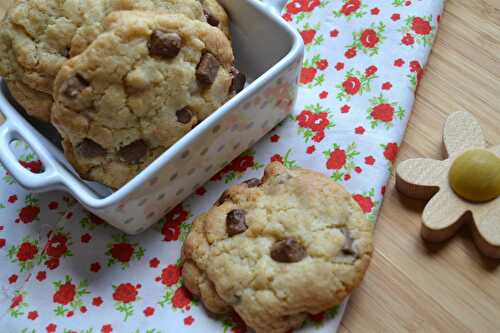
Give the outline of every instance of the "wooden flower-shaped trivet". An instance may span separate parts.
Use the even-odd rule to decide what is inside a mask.
[[[487,148],[485,140],[480,126],[476,119],[468,112],[457,112],[449,116],[444,126],[443,137],[445,147],[448,158],[443,161],[423,158],[411,159],[403,162],[397,167],[396,186],[399,191],[410,197],[423,200],[429,200],[423,212],[423,222],[421,232],[423,239],[433,242],[443,241],[453,236],[464,222],[473,222],[473,237],[476,245],[484,255],[500,259],[500,145]]]

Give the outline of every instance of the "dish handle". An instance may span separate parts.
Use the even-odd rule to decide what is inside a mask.
[[[30,140],[31,133],[22,134],[13,124],[11,120],[6,120],[0,127],[0,161],[8,172],[15,178],[20,185],[30,190],[39,191],[44,191],[55,188],[62,184],[62,180],[52,164],[47,157],[45,149],[34,140]],[[43,172],[39,173],[32,172],[21,165],[12,150],[10,144],[15,140],[22,140],[30,145],[32,149],[42,161],[43,167]]]
[[[273,10],[273,12],[279,16],[281,16],[281,11],[285,5],[287,1],[288,0],[263,0],[263,2]]]

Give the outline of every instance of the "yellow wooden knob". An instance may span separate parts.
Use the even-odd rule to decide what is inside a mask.
[[[494,199],[500,195],[500,158],[491,152],[483,149],[474,149],[465,152],[454,161],[449,171],[449,177],[450,185],[457,194],[468,201],[479,202],[484,202]]]

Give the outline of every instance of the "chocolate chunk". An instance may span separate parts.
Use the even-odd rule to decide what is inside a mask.
[[[188,107],[185,107],[181,109],[176,111],[176,114],[177,120],[179,123],[186,124],[190,123],[193,117],[193,113],[192,112]]]
[[[222,205],[223,203],[229,199],[230,199],[230,197],[228,193],[226,192],[228,191],[224,191],[216,202],[215,205],[218,206]]]
[[[356,255],[356,251],[353,248],[353,240],[349,230],[346,228],[342,228],[341,232],[343,233],[345,237],[345,241],[343,245],[342,250],[343,254],[348,255]]]
[[[248,228],[246,224],[246,212],[240,209],[236,209],[231,211],[227,214],[226,221],[226,231],[229,236],[232,237],[238,234],[245,232]]]
[[[176,57],[180,51],[182,43],[181,37],[176,33],[169,33],[157,30],[155,30],[152,34],[148,43],[148,46],[150,55],[168,59]]]
[[[196,77],[198,81],[202,84],[207,85],[211,85],[215,81],[220,65],[219,61],[217,59],[213,54],[209,53],[203,54],[199,63],[196,70]]]
[[[230,88],[230,94],[236,94],[243,90],[246,82],[246,76],[237,69],[237,68],[233,67],[231,70],[232,77],[233,75],[232,82]]]
[[[121,148],[118,154],[119,154],[120,158],[126,162],[130,163],[139,161],[141,159],[146,155],[148,151],[148,147],[145,141],[140,139],[135,141],[128,145]]]
[[[262,184],[261,180],[256,178],[251,178],[253,179],[249,179],[243,182],[245,185],[246,183],[249,188],[256,187],[260,186]]]
[[[206,16],[207,23],[211,25],[211,26],[218,27],[220,22],[219,21],[211,12],[205,9],[204,12],[205,18]]]
[[[86,138],[76,146],[76,150],[78,154],[84,157],[89,158],[94,158],[101,157],[106,155],[106,151],[102,146],[90,139]]]
[[[89,82],[83,78],[80,74],[76,74],[76,75],[72,77],[63,83],[61,87],[61,90],[64,95],[69,98],[74,98],[78,96],[83,90],[89,86]]]
[[[306,254],[305,248],[297,241],[293,238],[287,238],[287,239],[279,241],[273,244],[271,248],[271,258],[277,262],[288,263],[293,263],[298,262],[305,258]]]

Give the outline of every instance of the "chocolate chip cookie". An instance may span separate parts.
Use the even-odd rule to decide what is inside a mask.
[[[61,133],[66,156],[83,178],[100,182],[113,188],[119,188],[137,174],[180,138],[224,103],[233,95],[233,54],[230,42],[220,30],[206,23],[189,19],[183,15],[135,11],[122,11],[111,13],[105,21],[105,30],[83,53],[67,61],[61,68],[54,84],[54,106],[52,112],[52,122]]]
[[[224,8],[215,0],[200,0],[202,4],[204,13],[206,19],[209,24],[220,29],[230,38],[230,21],[228,16]]]
[[[225,191],[212,209],[196,219],[182,249],[184,285],[196,296],[200,297],[207,309],[215,313],[224,313],[235,310],[247,324],[257,332],[273,333],[286,332],[301,325],[308,315],[322,312],[340,303],[361,281],[371,259],[373,225],[365,217],[361,209],[348,192],[323,174],[303,169],[286,169],[281,163],[271,163],[266,169],[262,180],[252,179]]]
[[[207,18],[205,9],[198,0],[36,0],[18,0],[8,12],[0,27],[0,74],[5,80],[13,95],[29,114],[42,120],[49,121],[52,103],[53,81],[60,68],[68,58],[78,55],[103,31],[103,21],[109,13],[119,10],[151,10],[182,14],[190,18],[206,22]],[[221,15],[218,11],[214,9],[214,16]],[[224,22],[221,17],[220,22]]]

